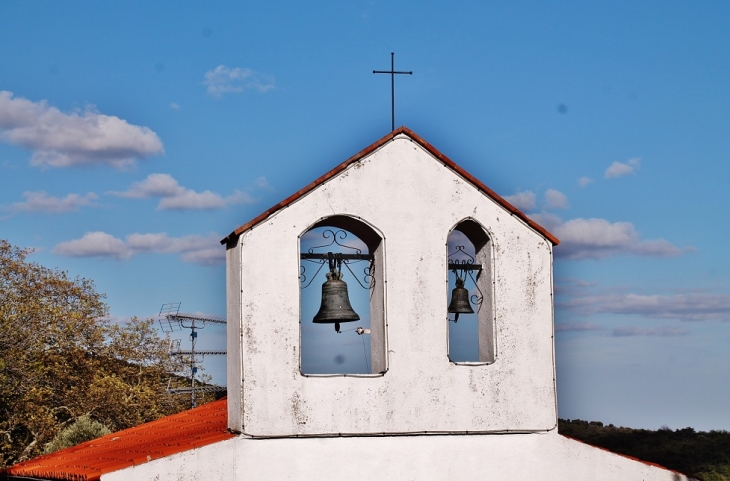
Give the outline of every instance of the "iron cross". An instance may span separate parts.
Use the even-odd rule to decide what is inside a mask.
[[[394,112],[394,74],[405,74],[412,75],[412,71],[394,71],[394,54],[395,53],[391,52],[391,71],[381,71],[373,70],[374,74],[391,74],[391,86],[392,116],[392,131],[396,130],[395,129]]]

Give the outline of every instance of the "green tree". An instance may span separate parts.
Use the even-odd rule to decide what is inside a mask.
[[[582,420],[560,420],[558,429],[560,433],[609,450],[659,464],[706,481],[730,481],[730,433],[726,431],[697,432],[691,427],[673,430],[664,425],[657,431],[612,426],[605,426],[600,422],[590,422]]]
[[[170,374],[179,370],[168,354],[168,340],[159,337],[151,319],[141,320],[135,318],[123,325],[110,324],[103,294],[97,293],[91,280],[68,277],[66,272],[50,269],[26,260],[31,250],[18,248],[0,239],[0,466],[6,466],[35,457],[63,429],[84,416],[90,416],[115,431],[153,420],[189,408],[188,398],[168,395],[165,389]],[[182,384],[184,378],[172,377]]]

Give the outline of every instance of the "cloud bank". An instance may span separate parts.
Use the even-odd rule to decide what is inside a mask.
[[[510,195],[502,197],[511,204],[524,212],[534,210],[537,206],[537,197],[535,193],[531,191],[523,191]],[[569,208],[569,203],[567,197],[561,192],[555,189],[550,188],[545,192],[542,207],[544,210],[563,209]]]
[[[546,228],[562,242],[555,249],[555,257],[567,259],[600,259],[615,255],[628,254],[650,257],[675,257],[694,250],[690,247],[680,248],[663,239],[643,240],[635,229],[632,223],[626,222],[616,222],[612,223],[604,219],[596,218],[585,219],[577,218],[564,222],[558,216],[547,213],[529,215],[531,218]]]
[[[263,93],[275,88],[275,83],[273,77],[259,73],[247,68],[231,68],[224,65],[221,65],[205,73],[203,84],[206,86],[208,94],[214,97],[219,97],[229,93],[241,93],[247,90],[254,90]]]
[[[82,238],[60,243],[53,248],[52,253],[68,257],[97,257],[119,259],[128,259],[137,255],[146,253],[163,254],[178,254],[184,262],[206,265],[214,265],[223,263],[225,259],[225,250],[220,246],[218,234],[212,233],[207,236],[194,235],[179,237],[171,237],[164,233],[130,234],[123,240],[101,231],[87,232]]]
[[[569,203],[567,198],[564,194],[559,191],[555,189],[548,189],[545,194],[544,209],[548,210],[557,209],[565,209],[569,208]]]
[[[630,294],[608,294],[578,297],[565,302],[556,303],[556,307],[565,308],[579,315],[591,315],[600,313],[634,315],[658,319],[675,319],[685,321],[730,320],[730,294],[690,293],[670,295],[642,295]]]
[[[49,106],[46,101],[35,102],[14,96],[12,92],[0,91],[0,140],[32,151],[31,164],[36,166],[59,167],[66,167],[103,164],[122,169],[131,167],[140,159],[164,153],[163,145],[157,134],[147,127],[133,125],[115,116],[104,115],[89,107],[82,111],[64,113],[54,107]]]
[[[108,192],[112,195],[136,199],[161,198],[156,210],[207,210],[218,209],[235,204],[254,203],[255,199],[247,193],[236,190],[233,194],[225,197],[208,190],[199,192],[183,187],[170,174],[153,173],[142,181],[133,183],[127,191],[121,192]],[[261,177],[254,182],[257,188],[267,188],[268,184],[265,178]]]
[[[512,195],[504,196],[505,201],[506,200],[515,207],[523,211],[528,211],[533,209],[537,206],[535,194],[531,191],[523,191]]]
[[[577,322],[573,323],[555,323],[555,332],[576,332],[593,331],[597,331],[604,330],[604,328],[600,326],[586,322]]]
[[[54,214],[78,211],[82,207],[93,206],[97,205],[94,201],[98,199],[97,195],[91,192],[85,195],[73,194],[69,194],[65,197],[61,198],[52,196],[43,191],[33,192],[27,191],[22,194],[26,201],[13,203],[2,210],[12,213],[35,213]]]
[[[648,328],[648,329],[632,327],[622,327],[616,328],[611,331],[611,335],[614,337],[650,336],[667,337],[688,335],[690,332],[689,330],[668,326],[653,328]]]

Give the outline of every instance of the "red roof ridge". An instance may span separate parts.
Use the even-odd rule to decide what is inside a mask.
[[[689,479],[695,479],[685,474],[675,470],[653,462],[648,461],[628,455],[620,453],[615,452],[603,447],[594,445],[573,437],[568,435],[562,434],[558,434],[561,436],[566,438],[580,443],[591,447],[597,449],[604,451],[647,465],[673,472],[686,477]]]
[[[120,431],[68,448],[32,459],[1,470],[0,475],[13,476],[28,476],[77,481],[90,481],[99,480],[101,475],[171,455],[235,437],[236,435],[227,430],[227,399],[224,398],[207,404],[128,429]]]
[[[559,245],[559,240],[544,228],[530,218],[457,164],[447,157],[418,135],[405,126],[401,126],[338,165],[306,186],[233,231],[221,241],[221,244],[227,244],[238,238],[241,234],[262,222],[283,208],[291,204],[331,178],[343,171],[352,164],[362,159],[399,135],[406,135],[426,150],[438,160],[462,177],[487,196],[495,201],[513,215],[517,216],[529,226],[555,245]]]

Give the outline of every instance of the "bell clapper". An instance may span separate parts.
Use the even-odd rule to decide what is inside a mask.
[[[340,324],[339,322],[335,322],[334,326],[335,330],[338,334],[341,333],[340,330]]]

